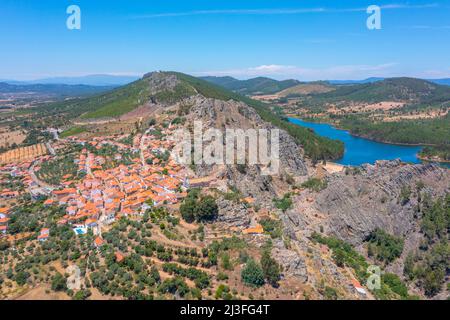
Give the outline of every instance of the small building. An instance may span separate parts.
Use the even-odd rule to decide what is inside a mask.
[[[94,245],[96,248],[100,248],[102,245],[103,247],[104,241],[101,237],[97,237],[94,241]]]
[[[49,198],[50,199],[48,199],[44,202],[44,206],[48,207],[49,206],[53,205],[55,202],[54,200]]]
[[[358,280],[354,279],[352,279],[352,284],[356,291],[360,294],[365,295],[367,294],[366,290],[362,286]]]
[[[44,242],[47,241],[50,235],[50,230],[47,228],[43,228],[41,231],[39,237],[38,235],[38,239],[40,242]]]
[[[123,261],[124,259],[124,258],[123,254],[119,252],[115,252],[115,258],[117,263],[119,263]]]
[[[254,227],[243,230],[243,234],[247,234],[254,235],[263,234],[264,232],[264,230],[262,226],[258,224]]]
[[[87,219],[85,222],[85,227],[88,228],[94,228],[98,226],[98,221],[95,219]]]

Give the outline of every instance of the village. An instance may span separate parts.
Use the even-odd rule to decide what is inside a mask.
[[[9,221],[20,205],[16,202],[25,197],[35,202],[42,203],[44,210],[57,208],[62,212],[57,214],[56,226],[68,228],[78,241],[89,241],[90,248],[97,250],[111,244],[110,234],[125,223],[147,221],[149,212],[157,228],[151,231],[151,238],[168,247],[153,260],[164,277],[168,277],[162,270],[167,263],[173,249],[177,254],[177,262],[190,265],[190,261],[177,253],[189,248],[206,249],[218,241],[245,241],[250,245],[261,246],[271,237],[279,237],[280,228],[277,219],[269,209],[258,207],[256,199],[244,196],[237,191],[230,190],[220,166],[208,176],[197,177],[189,166],[181,165],[170,156],[176,143],[170,138],[177,128],[173,126],[163,127],[151,127],[128,135],[119,134],[88,137],[76,136],[61,138],[55,132],[53,141],[45,144],[46,150],[33,157],[27,152],[15,152],[16,157],[0,167],[0,197],[2,201],[0,208],[0,237],[12,244],[24,239],[28,241],[38,241],[45,247],[46,243],[54,244],[54,229],[42,219],[39,229],[34,232],[17,233],[17,229],[9,231]],[[183,219],[178,228],[169,224],[180,218],[180,206],[192,190],[197,188],[203,193],[215,197],[219,194],[231,203],[235,201],[243,205],[239,212],[243,218],[236,220],[234,214],[225,214],[213,225],[191,224]],[[127,250],[115,247],[114,260],[119,263],[131,258]],[[343,169],[332,167],[331,163],[319,168],[317,173],[318,177]],[[314,199],[302,195],[305,214],[314,215],[308,208]],[[208,273],[211,257],[207,254],[207,261],[200,262],[203,271]],[[155,212],[160,208],[169,214],[161,220]],[[361,289],[361,294],[365,295],[364,289],[357,283],[351,286]],[[330,253],[321,246],[321,253],[326,256]],[[235,285],[246,291],[239,282],[231,281]],[[293,191],[293,196],[302,193],[299,189]],[[161,221],[165,221],[170,225],[165,227]],[[251,253],[258,256],[258,250]]]
[[[21,162],[12,162],[0,167],[0,171],[4,182],[8,181],[7,176],[20,179],[24,187],[34,199],[44,196],[48,198],[43,204],[47,206],[54,205],[64,206],[67,214],[57,223],[73,225],[73,231],[79,234],[85,234],[89,228],[101,235],[101,228],[112,223],[122,216],[130,217],[142,215],[150,206],[175,205],[186,196],[189,183],[186,171],[172,160],[162,162],[158,156],[169,152],[173,146],[173,142],[166,140],[159,140],[154,137],[142,134],[135,137],[131,146],[111,140],[107,138],[97,137],[90,142],[72,137],[66,140],[58,140],[54,145],[54,149],[60,149],[62,144],[75,144],[83,146],[87,145],[97,150],[106,145],[117,147],[118,153],[113,155],[116,160],[122,158],[122,154],[126,151],[132,151],[139,156],[131,160],[132,164],[128,165],[123,164],[105,171],[102,166],[108,161],[104,157],[95,155],[86,148],[82,149],[78,158],[74,161],[78,168],[78,172],[83,174],[84,178],[75,181],[70,173],[63,176],[60,185],[53,186],[41,181],[36,177],[35,172],[39,172],[39,164],[46,161],[50,161],[52,157],[48,155],[41,156]],[[2,207],[0,213],[1,233],[7,235],[7,226],[9,207]],[[6,188],[0,190],[0,199],[14,199],[20,195],[19,191]],[[48,236],[47,230],[42,230],[39,240],[44,242]]]

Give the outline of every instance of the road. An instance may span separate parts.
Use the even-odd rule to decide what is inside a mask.
[[[58,187],[54,186],[42,181],[36,176],[35,171],[35,166],[38,164],[40,164],[40,160],[37,160],[33,162],[29,169],[29,174],[32,180],[40,187],[42,192],[46,194],[49,194],[51,191],[52,190],[57,188]]]
[[[143,167],[146,167],[147,165],[145,161],[144,152],[144,148],[145,138],[146,140],[148,133],[153,129],[151,128],[150,128],[146,130],[142,136],[140,142],[140,156],[141,162]]]

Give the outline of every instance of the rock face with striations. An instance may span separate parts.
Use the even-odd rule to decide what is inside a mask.
[[[207,98],[197,95],[184,100],[181,104],[191,106],[189,112],[187,124],[192,124],[196,121],[202,121],[204,131],[210,128],[219,129],[224,135],[224,141],[226,129],[240,129],[244,130],[251,129],[275,129],[272,125],[263,121],[254,109],[244,103],[231,100],[225,101]],[[244,196],[249,196],[254,198],[260,204],[269,203],[276,194],[272,181],[273,177],[263,174],[261,166],[257,165],[227,165],[222,168],[221,178],[226,180],[231,185],[240,190]],[[303,157],[303,153],[301,149],[295,142],[291,136],[284,131],[280,130],[280,146],[279,150],[280,164],[280,174],[284,172],[299,176],[303,176],[307,174],[307,169]],[[196,165],[196,173],[201,176],[206,176],[217,170],[216,166]]]
[[[217,203],[219,211],[217,221],[225,223],[229,227],[240,227],[247,228],[250,224],[251,221],[246,208],[243,203],[237,203],[223,199],[218,198]]]
[[[420,214],[417,210],[418,200],[417,187],[419,183],[425,185],[420,193],[426,193],[433,197],[444,195],[450,189],[450,171],[433,164],[416,165],[404,164],[399,161],[380,161],[373,165],[366,165],[362,166],[359,173],[353,173],[336,175],[330,178],[326,189],[319,193],[316,202],[317,209],[327,214],[327,232],[355,245],[361,244],[375,229],[380,228],[394,235],[405,237],[417,231],[417,220]],[[404,200],[404,194],[411,194]]]
[[[190,112],[190,116],[191,120],[202,121],[205,129],[210,128],[216,128],[225,132],[225,129],[265,129],[269,130],[277,128],[262,120],[255,110],[244,103],[235,101],[225,101],[214,99],[205,98],[202,96],[198,95],[183,101],[183,104],[192,105]],[[279,152],[280,160],[282,169],[287,170],[296,175],[307,175],[307,169],[303,159],[303,151],[295,142],[293,138],[284,130],[280,130]]]
[[[283,270],[283,274],[293,276],[299,279],[305,283],[308,281],[308,274],[306,264],[303,258],[299,256],[296,252],[286,249],[282,241],[278,240],[279,241],[275,241],[271,253],[274,259],[281,265]]]

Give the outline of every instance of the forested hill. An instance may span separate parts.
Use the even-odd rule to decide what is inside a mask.
[[[450,102],[450,87],[429,82],[424,80],[411,78],[392,78],[376,82],[351,85],[343,85],[339,86],[333,91],[320,94],[314,97],[315,100],[320,100],[328,102],[347,101],[371,103],[375,103],[385,101],[398,101],[407,102],[408,104],[434,106],[440,106],[444,103]]]
[[[149,102],[164,105],[172,105],[192,96],[199,94],[205,97],[226,101],[231,100],[240,101],[245,103],[256,110],[263,120],[289,132],[304,149],[307,156],[314,160],[327,159],[337,159],[343,155],[344,147],[341,142],[318,136],[308,129],[291,124],[271,111],[268,105],[238,94],[198,78],[176,72],[155,72],[145,75],[142,79],[104,94],[93,97],[60,103],[50,104],[37,109],[41,115],[64,117],[68,119],[80,118],[84,119],[117,118]]]
[[[295,86],[301,83],[300,81],[296,80],[287,80],[279,81],[272,79],[264,77],[259,77],[251,79],[245,80],[240,80],[230,77],[214,77],[210,76],[200,78],[212,83],[223,87],[229,90],[245,95],[269,94],[273,94],[281,91]]]

